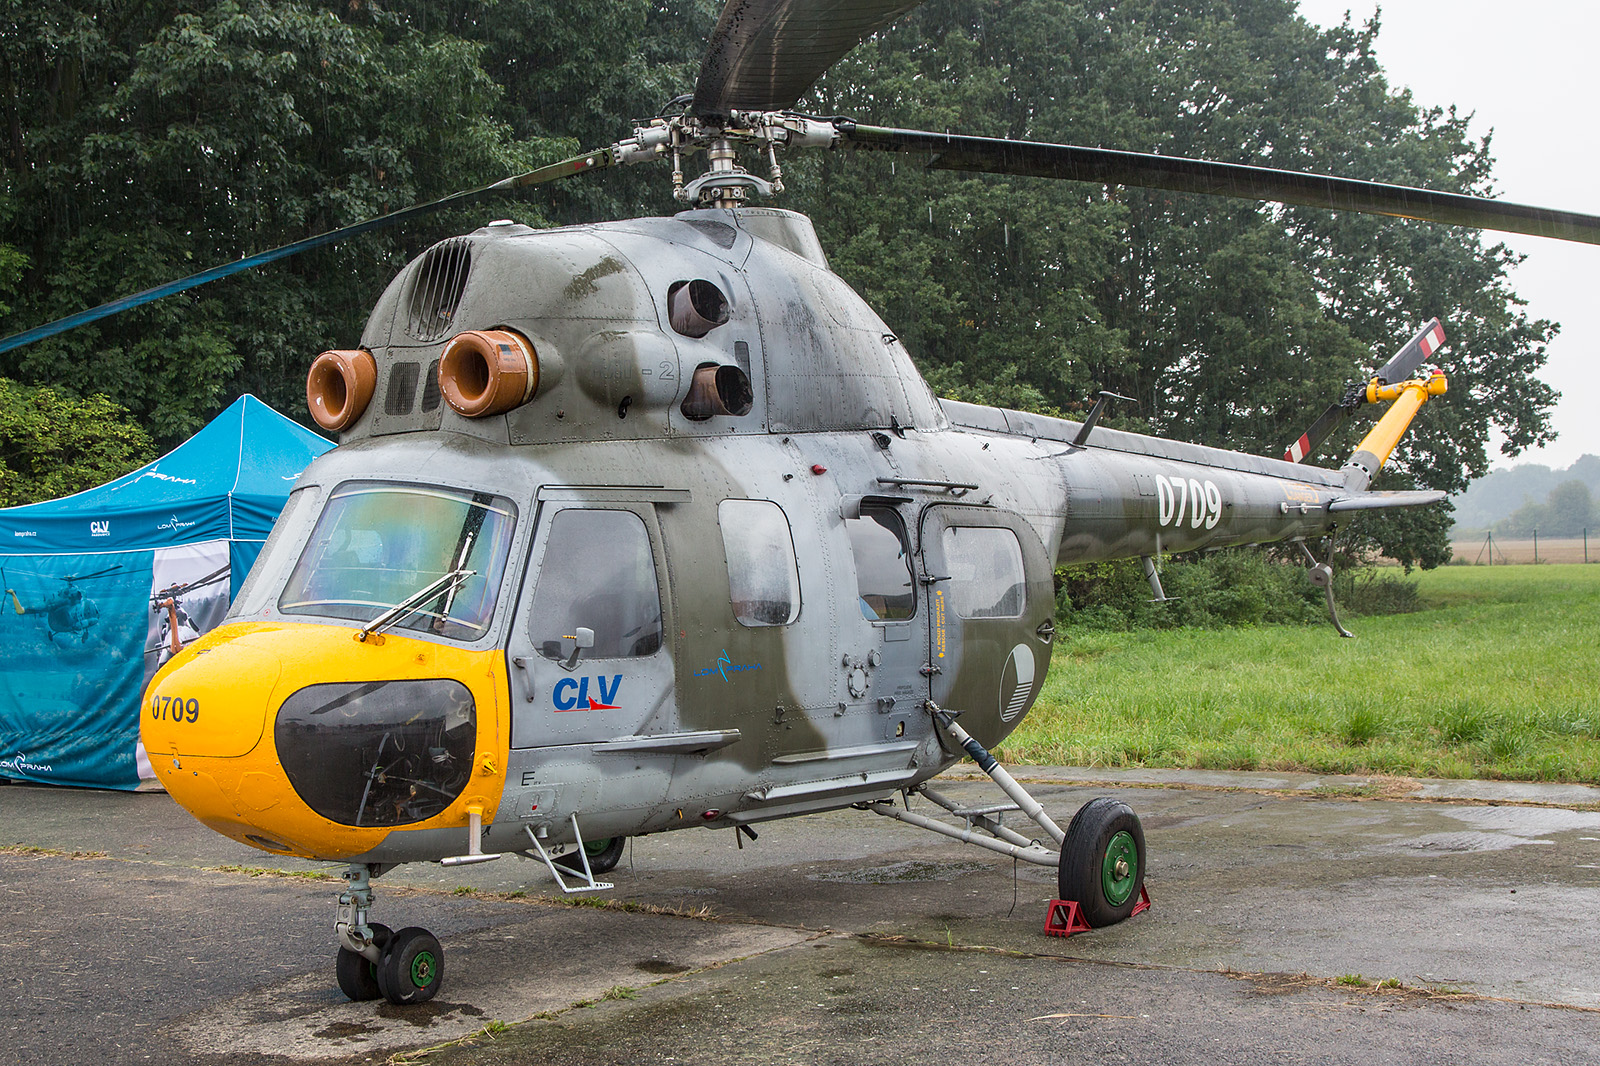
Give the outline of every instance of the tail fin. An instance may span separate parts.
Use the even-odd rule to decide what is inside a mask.
[[[1423,326],[1374,376],[1373,382],[1365,387],[1357,385],[1349,387],[1340,401],[1327,408],[1298,439],[1289,446],[1282,457],[1287,461],[1298,463],[1314,452],[1354,411],[1368,401],[1371,384],[1390,385],[1409,379],[1425,359],[1437,351],[1445,341],[1445,333],[1440,322],[1436,317]]]

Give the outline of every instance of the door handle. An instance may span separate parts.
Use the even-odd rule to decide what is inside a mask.
[[[534,702],[535,692],[532,676],[525,657],[517,656],[512,658],[512,662],[522,676],[526,702]]]

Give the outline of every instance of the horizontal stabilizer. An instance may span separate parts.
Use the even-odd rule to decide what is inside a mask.
[[[1435,490],[1395,490],[1375,492],[1335,499],[1328,506],[1329,513],[1392,508],[1424,506],[1444,500],[1448,493]]]

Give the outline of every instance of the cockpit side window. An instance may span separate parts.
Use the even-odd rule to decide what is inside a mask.
[[[875,621],[897,621],[912,618],[916,609],[915,586],[911,564],[911,553],[904,524],[896,511],[888,505],[867,503],[862,505],[860,518],[845,519],[857,571],[858,601],[863,617]]]
[[[799,617],[801,602],[799,578],[791,530],[785,513],[776,503],[761,500],[729,499],[719,503],[719,521],[727,561],[731,602],[736,619],[746,627],[779,626],[792,624]]]
[[[531,645],[547,658],[566,659],[579,627],[592,631],[594,644],[584,652],[584,659],[652,656],[661,646],[663,637],[661,600],[648,532],[641,517],[628,510],[568,508],[557,512],[551,521],[529,620]]]

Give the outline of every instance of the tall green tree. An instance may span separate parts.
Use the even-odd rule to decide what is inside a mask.
[[[0,32],[0,73],[8,138],[0,199],[0,241],[27,258],[27,266],[0,329],[8,333],[216,264],[537,165],[565,145],[518,138],[495,113],[502,91],[482,67],[482,44],[416,28],[402,15],[376,4],[320,4],[299,0],[178,0],[132,5],[106,0],[10,2],[10,30]],[[252,391],[285,410],[298,410],[308,361],[322,348],[355,344],[369,306],[400,262],[434,234],[425,227],[402,236],[371,236],[193,291],[7,354],[0,370],[18,379],[79,391],[110,390],[165,443],[183,438],[240,391]],[[451,229],[467,219],[441,219]]]
[[[9,332],[210,264],[472,185],[620,136],[692,83],[717,0],[165,0],[132,6],[107,0],[3,0],[13,18],[0,27],[0,105],[6,128],[0,226],[0,326]],[[1040,180],[922,172],[912,160],[823,152],[788,162],[790,205],[813,215],[836,268],[884,313],[945,395],[1070,414],[1104,388],[1138,398],[1122,424],[1275,456],[1342,387],[1386,358],[1428,316],[1446,319],[1451,394],[1427,407],[1396,457],[1391,482],[1456,490],[1485,469],[1492,426],[1517,450],[1547,440],[1553,392],[1535,378],[1554,326],[1527,318],[1507,278],[1516,256],[1468,230],[1210,198]],[[820,114],[855,114],[868,121],[1279,165],[1483,194],[1493,192],[1490,148],[1453,112],[1424,109],[1388,84],[1371,51],[1376,25],[1315,29],[1286,0],[932,0],[843,60],[800,105]],[[296,412],[306,363],[320,348],[353,344],[370,302],[401,262],[437,236],[481,223],[490,211],[536,224],[673,210],[658,169],[627,168],[545,188],[528,200],[459,212],[403,234],[365,238],[195,292],[0,358],[0,373],[85,394],[107,388],[164,441],[181,437],[243,388]],[[1439,558],[1447,515],[1429,513],[1367,539],[1418,560]],[[1329,442],[1324,461],[1348,452],[1361,426]]]
[[[0,378],[0,507],[9,507],[74,494],[122,475],[155,457],[150,436],[128,416],[127,411],[104,396],[76,398],[49,387],[31,388]]]

